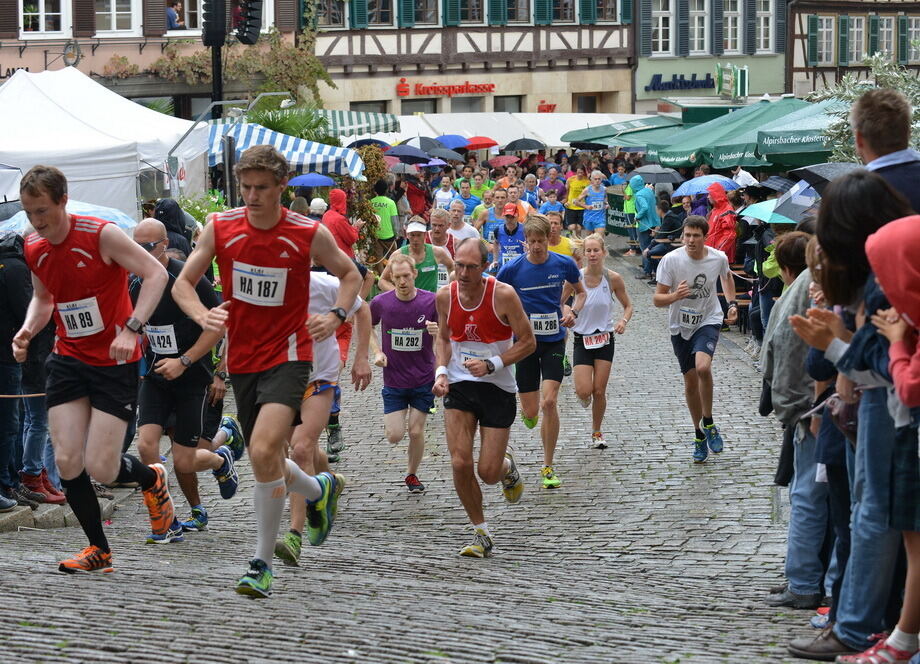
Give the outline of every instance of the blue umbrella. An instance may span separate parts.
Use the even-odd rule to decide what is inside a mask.
[[[438,158],[433,158],[428,162],[420,165],[423,167],[439,167],[444,166],[448,163],[443,160]]]
[[[370,138],[365,138],[354,141],[345,147],[353,149],[367,145],[374,145],[385,150],[391,147],[390,144],[378,139]]]
[[[66,211],[72,214],[93,217],[113,222],[120,228],[127,231],[131,230],[138,224],[137,220],[117,209],[78,201],[71,199],[66,203]],[[18,212],[7,220],[0,223],[0,231],[10,231],[22,234],[32,227],[24,210]]]
[[[329,176],[313,173],[308,173],[291,178],[288,182],[288,186],[320,187],[327,186],[335,186],[335,181]]]
[[[453,150],[460,148],[465,148],[469,145],[469,141],[462,136],[454,134],[448,134],[446,135],[439,136],[435,138],[447,148]]]
[[[753,204],[741,210],[741,216],[756,219],[768,224],[795,224],[797,222],[781,214],[776,213],[777,199],[771,199]]]
[[[386,155],[396,157],[404,163],[415,164],[420,164],[428,162],[431,159],[430,156],[418,148],[408,145],[398,145],[387,150]]]
[[[731,179],[720,175],[706,175],[687,180],[672,194],[673,197],[690,196],[708,193],[707,189],[711,185],[715,183],[721,184],[725,190],[739,189],[739,185]]]

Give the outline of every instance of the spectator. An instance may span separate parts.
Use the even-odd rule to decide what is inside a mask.
[[[322,222],[331,232],[336,242],[337,246],[351,258],[355,258],[353,246],[358,239],[360,230],[363,225],[363,221],[359,221],[353,226],[346,217],[347,211],[346,193],[340,189],[331,189],[330,194],[330,208],[323,214]],[[382,221],[378,231],[382,233],[383,227]]]
[[[328,208],[327,203],[321,198],[317,197],[312,199],[309,206],[309,215],[321,218],[325,213]]]
[[[298,196],[293,199],[289,207],[290,210],[299,214],[306,215],[309,213],[310,207],[306,199],[306,198]]]
[[[166,228],[169,241],[169,247],[183,256],[177,260],[186,260],[191,253],[191,234],[185,226],[185,215],[177,202],[170,198],[165,198],[158,201],[154,210],[154,217],[163,223]]]
[[[733,181],[737,183],[741,187],[745,187],[758,184],[758,181],[752,174],[745,170],[743,170],[740,165],[735,167],[731,171]]]
[[[181,30],[186,28],[182,14],[182,4],[177,0],[168,0],[166,10],[167,30]]]
[[[710,227],[710,232],[706,239],[706,244],[725,253],[731,265],[735,262],[738,217],[727,197],[724,187],[719,183],[713,183],[707,189],[712,207],[708,220]]]
[[[658,226],[660,222],[657,212],[655,195],[651,188],[647,187],[641,175],[637,174],[631,177],[629,185],[634,192],[636,209],[636,220],[640,252],[644,252],[651,244],[652,234],[652,229]],[[647,271],[636,278],[652,279],[652,275]]]
[[[370,203],[379,219],[377,234],[376,256],[378,260],[387,258],[396,247],[396,238],[393,225],[393,219],[399,215],[395,202],[387,194],[389,187],[386,179],[379,179],[374,186],[375,197],[371,199]],[[334,206],[330,194],[330,204]],[[344,211],[339,213],[344,214]]]

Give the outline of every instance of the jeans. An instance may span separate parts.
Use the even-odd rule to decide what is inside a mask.
[[[763,294],[758,294],[758,298],[760,306],[760,321],[764,332],[768,328],[769,316],[775,302],[774,302],[772,294],[767,295]]]
[[[836,622],[841,589],[850,554],[850,496],[847,466],[843,464],[830,464],[826,466],[828,482],[829,505],[831,520],[836,535],[835,554],[837,573],[834,579],[830,594],[832,601],[829,617],[829,622]]]
[[[627,230],[629,239],[633,241],[638,242],[638,229],[634,226],[635,220],[635,213],[626,213],[628,224]]]
[[[821,593],[825,567],[821,559],[821,551],[828,525],[828,483],[815,481],[817,464],[815,452],[817,440],[804,425],[797,425],[794,435],[794,475],[790,490],[790,514],[785,572],[792,593],[806,595]]]
[[[16,450],[19,445],[20,429],[20,399],[8,398],[0,398],[0,489],[8,490],[19,485],[18,468],[19,464]],[[21,364],[0,362],[0,395],[15,395],[21,393]]]
[[[901,545],[901,534],[889,527],[890,499],[890,477],[895,435],[894,423],[887,409],[887,390],[882,387],[863,391],[858,413],[858,427],[852,490],[851,545],[850,555],[841,589],[835,632],[839,639],[851,647],[861,650],[865,649],[868,636],[883,631],[885,615]]]
[[[652,239],[651,230],[645,230],[643,231],[639,231],[638,236],[640,251],[643,251],[650,246]],[[642,260],[643,271],[647,274],[651,274],[651,261],[643,255]]]
[[[22,471],[27,474],[34,475],[40,474],[44,465],[45,447],[51,445],[48,429],[48,418],[45,397],[31,397],[23,400],[25,407],[25,420],[23,440]]]

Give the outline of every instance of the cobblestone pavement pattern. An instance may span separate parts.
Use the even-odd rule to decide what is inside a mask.
[[[392,447],[384,440],[379,375],[363,397],[347,386],[342,419],[349,445],[337,469],[349,478],[332,535],[323,547],[305,546],[299,569],[276,564],[275,595],[258,602],[232,592],[253,550],[252,476],[247,458],[238,465],[243,485],[237,497],[223,503],[208,473],[200,476],[212,529],[167,546],[144,545],[148,525],[140,493],[130,498],[106,528],[114,551],[115,574],[73,577],[56,572],[57,559],[81,550],[86,541],[78,528],[11,533],[0,536],[4,602],[0,615],[0,662],[199,662],[544,663],[761,662],[786,660],[786,640],[803,632],[809,613],[767,609],[760,600],[781,577],[786,529],[772,479],[779,438],[778,428],[755,414],[761,380],[736,333],[724,335],[716,355],[716,418],[726,439],[726,452],[694,466],[679,376],[665,328],[666,313],[651,306],[651,288],[633,278],[633,263],[617,258],[608,263],[623,274],[637,311],[625,336],[618,339],[605,430],[610,449],[590,450],[590,413],[579,406],[568,378],[559,397],[563,420],[556,466],[564,487],[550,492],[539,489],[540,435],[515,422],[511,440],[527,487],[519,505],[505,504],[498,486],[485,491],[486,512],[498,553],[485,561],[456,556],[472,533],[453,488],[441,413],[429,418],[426,451],[419,475],[428,488],[423,496],[408,495],[403,483],[406,442]],[[177,508],[184,517],[188,506],[178,497]]]

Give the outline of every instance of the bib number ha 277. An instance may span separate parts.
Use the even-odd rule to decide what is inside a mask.
[[[284,303],[287,269],[255,266],[234,260],[233,267],[233,298],[257,306],[282,306]]]
[[[694,328],[698,326],[702,319],[702,313],[694,309],[687,307],[681,307],[679,312],[680,316],[680,323],[681,327],[690,328]]]
[[[104,329],[104,325],[97,301],[94,296],[86,299],[56,304],[68,338],[79,338],[96,334]]]

